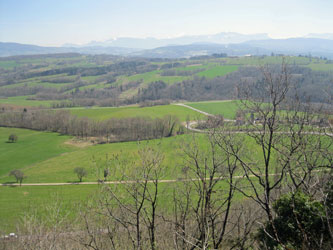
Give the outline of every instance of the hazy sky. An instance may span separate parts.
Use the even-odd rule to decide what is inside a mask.
[[[280,38],[301,36],[310,33],[333,33],[333,0],[199,0],[82,0],[0,0],[0,42],[14,42],[44,45],[60,45],[66,43],[86,43],[93,40],[101,41],[116,37],[172,37],[184,35],[212,34],[222,32],[236,32],[248,34],[253,33],[267,33],[274,38]]]

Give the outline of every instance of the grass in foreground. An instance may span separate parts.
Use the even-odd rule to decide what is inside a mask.
[[[57,198],[61,201],[63,210],[71,213],[75,210],[77,202],[78,203],[85,200],[93,195],[98,189],[98,185],[86,185],[84,186],[47,186],[25,187],[0,187],[0,231],[7,233],[14,231],[16,226],[21,220],[22,216],[27,213],[31,213],[36,209],[39,214],[43,214],[42,207],[53,204]]]

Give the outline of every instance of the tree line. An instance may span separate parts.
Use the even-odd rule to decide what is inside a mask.
[[[57,132],[66,135],[72,135],[80,138],[87,139],[90,137],[96,137],[95,142],[104,143],[124,141],[131,141],[152,139],[173,136],[173,135],[183,133],[183,129],[179,122],[178,118],[170,115],[163,118],[152,119],[148,117],[140,117],[117,119],[115,118],[103,121],[97,121],[83,117],[81,118],[70,114],[70,112],[65,110],[28,110],[30,111],[16,112],[8,112],[0,113],[0,126],[9,127],[26,128],[41,131],[46,131]]]

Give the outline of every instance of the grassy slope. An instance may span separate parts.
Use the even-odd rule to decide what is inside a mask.
[[[165,159],[164,163],[167,166],[165,178],[175,178],[179,171],[175,171],[175,168],[179,170],[179,165],[181,164],[178,150],[182,141],[189,139],[189,135],[183,135],[185,136],[180,136],[147,141],[139,143],[137,142],[129,142],[98,145],[87,147],[70,153],[59,155],[55,157],[47,159],[24,169],[24,173],[29,177],[24,181],[27,183],[50,182],[72,182],[77,181],[77,177],[73,172],[73,168],[80,166],[86,168],[88,171],[88,175],[83,181],[95,181],[98,179],[97,174],[97,166],[103,165],[107,156],[110,158],[114,155],[118,155],[127,159],[137,159],[137,150],[144,145],[155,147],[165,154]],[[6,177],[2,177],[0,181],[1,182],[12,180],[12,178]],[[112,175],[111,179],[116,179],[116,177]]]
[[[147,145],[155,148],[161,151],[164,155],[164,160],[163,165],[165,169],[165,173],[162,179],[174,179],[178,178],[183,167],[183,155],[181,150],[183,142],[189,142],[193,146],[192,134],[141,142],[129,142],[99,145],[84,148],[41,161],[24,169],[25,174],[29,177],[24,182],[56,182],[77,181],[77,176],[73,173],[73,169],[78,166],[85,167],[88,171],[88,175],[83,181],[96,181],[97,177],[97,166],[104,167],[106,157],[112,158],[112,155],[119,155],[119,159],[125,159],[130,162],[138,159],[136,152],[141,147]],[[53,199],[54,195],[58,195],[65,204],[67,211],[73,211],[75,207],[75,202],[87,199],[98,189],[98,185],[82,185],[78,186],[14,187],[0,187],[0,229],[10,230],[18,220],[18,216],[29,210],[29,207],[37,208]],[[251,139],[247,137],[245,138],[239,138],[244,143],[249,145],[252,150],[248,153],[253,157],[259,156],[260,152]],[[163,198],[160,198],[166,209],[168,206],[167,199],[171,197],[172,184],[166,184],[162,192]],[[200,134],[196,137],[198,143],[203,150],[208,149],[208,142],[204,134]],[[113,175],[109,177],[112,180],[116,180],[118,176],[116,174],[114,161],[111,161],[111,171]],[[127,170],[130,171],[133,164],[128,164]],[[42,137],[40,133],[34,137]],[[13,160],[8,163],[13,165]],[[273,154],[272,162],[275,162]],[[44,147],[48,144],[44,142]],[[8,177],[0,180],[1,182]],[[52,133],[44,133],[48,135]]]
[[[237,111],[238,109],[238,101],[209,101],[205,102],[187,103],[187,105],[206,112],[208,113],[217,115],[218,114],[222,115],[226,118],[230,119],[234,119]]]
[[[208,69],[204,71],[198,73],[197,75],[202,76],[209,78],[213,78],[226,75],[227,74],[236,71],[238,68],[238,66],[230,65],[226,65],[224,66],[216,66]]]
[[[0,176],[8,175],[11,170],[23,168],[42,162],[50,158],[58,156],[64,153],[73,151],[76,148],[63,144],[71,137],[67,136],[60,136],[55,133],[38,132],[24,129],[6,128],[0,128]],[[8,138],[11,133],[18,135],[18,141],[15,143],[7,143]],[[6,177],[6,181],[13,181],[13,177]]]
[[[316,63],[315,63],[312,63],[306,66],[309,67],[313,70],[318,71],[326,71],[333,72],[333,64]]]
[[[100,187],[97,185],[82,185],[80,186],[70,186],[24,187],[0,187],[0,193],[4,195],[0,195],[0,233],[3,232],[8,233],[16,231],[16,225],[21,223],[21,218],[26,214],[30,214],[37,210],[38,212],[38,216],[48,216],[45,207],[57,204],[57,201],[60,201],[61,214],[64,212],[72,216],[78,215],[77,213],[79,205],[98,196]],[[173,213],[172,203],[173,205],[173,190],[179,188],[180,183],[159,183],[159,196],[157,209],[166,213]],[[239,192],[235,192],[235,199],[238,200],[244,198]],[[225,182],[220,182],[219,185],[222,190],[226,184]],[[123,190],[121,186],[119,186],[118,193]]]
[[[70,83],[56,83],[44,82],[36,81],[32,81],[30,82],[21,82],[9,85],[6,85],[0,88],[13,88],[26,86],[31,87],[35,87],[39,86],[47,88],[51,88],[60,89],[65,86],[69,84]]]
[[[199,117],[204,117],[197,112],[184,107],[173,105],[164,105],[162,106],[144,107],[142,108],[134,106],[132,107],[106,108],[101,108],[79,109],[70,109],[72,114],[76,115],[80,117],[87,117],[92,118],[98,120],[104,120],[112,118],[138,117],[139,116],[143,117],[160,118],[164,117],[166,115],[174,115],[178,117],[182,121],[186,121],[188,115],[191,119],[195,119]]]
[[[50,107],[53,102],[54,101],[45,101],[31,100],[27,100],[27,97],[29,96],[17,96],[15,97],[9,97],[5,99],[0,99],[0,104],[9,104],[21,106],[28,106],[26,107],[33,106],[41,106]]]
[[[164,160],[165,172],[164,179],[173,179],[178,178],[183,164],[181,150],[183,142],[190,141],[192,145],[191,134],[184,135],[148,141],[136,142],[128,142],[98,145],[79,149],[75,151],[49,158],[42,159],[34,164],[25,165],[24,172],[28,177],[24,182],[29,183],[70,182],[74,182],[78,181],[77,177],[73,172],[74,168],[79,166],[87,169],[88,174],[82,181],[96,181],[102,176],[98,176],[98,169],[103,167],[107,158],[109,159],[116,155],[121,159],[125,159],[129,161],[138,159],[137,150],[147,145],[157,149],[164,154]],[[208,142],[205,135],[201,134],[197,136],[198,145],[204,150],[208,148]],[[4,175],[0,180],[2,182],[13,181],[13,178]],[[111,169],[116,167],[114,161],[110,161]],[[112,175],[109,180],[117,180],[118,176]],[[242,139],[244,142],[253,144],[250,139]],[[8,162],[8,168],[13,168],[12,164]],[[252,156],[258,152],[253,151]],[[130,170],[132,165],[129,165],[129,172]],[[254,144],[252,148],[256,149]]]
[[[79,202],[85,200],[93,195],[97,191],[98,187],[97,185],[86,185],[84,186],[48,186],[26,187],[4,187],[0,186],[0,235],[4,230],[6,233],[15,232],[15,225],[20,222],[20,220],[24,214],[33,212],[33,211],[37,210],[39,215],[43,213],[42,208],[47,205],[52,205],[58,198],[62,205],[63,211],[70,212],[75,211],[76,205]]]

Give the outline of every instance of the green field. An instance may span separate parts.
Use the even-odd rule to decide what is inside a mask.
[[[112,118],[140,117],[162,118],[167,115],[172,115],[177,116],[180,121],[186,121],[187,117],[195,121],[198,118],[203,118],[204,116],[197,112],[187,108],[181,106],[173,105],[161,105],[163,106],[143,107],[139,107],[135,106],[131,107],[106,108],[76,108],[70,109],[71,113],[80,117],[87,117],[98,120],[104,120]]]
[[[230,119],[235,119],[235,117],[236,113],[239,108],[240,101],[206,101],[206,102],[186,103],[188,105],[192,107],[214,115],[223,115],[225,118]]]
[[[30,144],[41,148],[29,151],[29,150],[22,152],[20,157],[17,162],[11,162],[13,155],[16,151],[10,148],[13,145],[22,148],[26,142],[20,140],[20,134],[18,142],[8,145],[2,147],[3,156],[7,151],[5,168],[3,166],[2,176],[0,179],[0,183],[13,182],[14,178],[8,176],[9,171],[13,169],[21,169],[27,177],[23,183],[46,183],[69,182],[74,182],[78,181],[77,177],[73,172],[74,168],[79,167],[83,167],[87,169],[88,174],[83,181],[96,181],[100,178],[99,173],[101,167],[105,166],[107,159],[112,159],[112,157],[117,156],[121,159],[129,161],[138,159],[137,151],[142,147],[147,146],[158,149],[164,156],[164,179],[173,179],[178,178],[182,168],[183,160],[181,150],[184,142],[188,142],[192,143],[192,136],[191,134],[139,142],[127,142],[95,145],[82,148],[68,148],[59,142],[54,141],[53,145],[43,146],[48,144],[42,140],[51,136],[61,137],[54,133],[44,133],[30,138]],[[202,133],[196,136],[197,143],[205,150],[208,146],[207,138]],[[256,147],[250,138],[243,138],[244,142],[248,144],[253,144],[254,156]],[[111,164],[111,170],[116,167],[114,161],[110,160],[109,164]],[[117,180],[118,176],[111,176],[109,180]],[[28,133],[24,129],[23,133]],[[131,165],[128,166],[130,172]]]
[[[137,151],[141,148],[148,146],[157,149],[164,155],[163,165],[163,175],[161,179],[178,179],[181,175],[185,163],[182,149],[185,142],[192,146],[194,142],[191,134],[139,142],[126,142],[89,146],[82,148],[64,145],[64,142],[71,137],[61,136],[55,133],[38,132],[21,129],[0,128],[0,133],[3,144],[0,144],[0,158],[2,159],[0,183],[13,182],[13,177],[8,177],[8,172],[12,169],[21,169],[27,177],[22,183],[77,182],[78,178],[73,172],[74,168],[79,166],[87,169],[88,174],[82,181],[95,181],[102,178],[101,174],[104,167],[108,164],[112,174],[107,180],[119,180],[119,168],[129,173],[133,172],[133,162],[138,162],[138,156]],[[90,197],[98,190],[98,185],[69,185],[67,186],[40,186],[0,187],[0,230],[10,231],[19,220],[20,216],[32,209],[36,209],[53,201],[55,196],[59,197],[63,204],[65,211],[73,212],[76,206],[76,202],[83,201]],[[251,148],[251,152],[245,152],[253,157],[259,159],[260,150],[253,140],[243,135],[237,135],[238,139]],[[204,155],[209,155],[209,143],[205,134],[197,134],[195,138]],[[172,184],[164,184],[162,204],[168,209],[167,199],[171,197]],[[8,133],[16,133],[19,140],[15,143],[6,143]],[[118,166],[116,162],[127,162]],[[272,162],[276,161],[273,153]]]
[[[36,81],[33,81],[29,82],[22,82],[9,85],[6,85],[1,88],[14,88],[26,86],[29,87],[39,87],[52,88],[59,89],[63,87],[68,85],[70,83],[56,83],[46,82]]]
[[[3,179],[4,175],[7,181],[12,181],[15,179],[7,177],[10,170],[17,169],[23,169],[38,163],[65,153],[71,152],[77,148],[64,144],[64,142],[69,140],[72,137],[66,136],[61,136],[55,133],[39,132],[24,129],[8,128],[0,128],[0,175]],[[19,140],[15,143],[8,143],[7,141],[10,134],[16,134]]]
[[[54,101],[48,101],[30,100],[26,100],[31,96],[18,96],[14,97],[9,97],[5,99],[1,99],[0,97],[0,104],[7,104],[20,106],[31,107],[37,107],[41,106],[46,107],[50,107]]]
[[[227,74],[236,71],[238,68],[238,66],[228,65],[224,66],[216,66],[208,69],[204,71],[198,73],[197,75],[202,76],[209,78],[214,78],[226,75]]]
[[[326,71],[333,72],[333,63],[328,64],[320,63],[312,63],[306,66],[312,69],[312,70],[319,71]]]
[[[77,150],[64,154],[59,154],[55,157],[50,157],[44,156],[44,159],[41,157],[42,153],[34,155],[41,160],[27,164],[11,164],[2,172],[7,173],[10,169],[17,168],[22,168],[27,177],[24,181],[26,183],[71,182],[76,182],[77,178],[73,171],[78,166],[86,168],[88,171],[88,175],[83,181],[97,181],[98,177],[97,174],[98,166],[105,164],[106,158],[112,158],[112,156],[117,155],[127,158],[128,160],[137,158],[137,153],[138,149],[145,145],[158,148],[161,152],[165,154],[165,165],[167,166],[165,178],[176,178],[180,170],[176,167],[181,164],[178,150],[182,141],[189,139],[189,135],[185,135],[181,136],[153,140],[149,141],[144,141],[140,143],[136,142],[128,142],[107,144],[91,146]],[[13,177],[8,177],[5,173],[0,179],[0,183],[14,181]],[[118,176],[112,176],[111,179],[116,179]]]
[[[18,66],[20,65],[16,62],[12,60],[7,60],[9,61],[0,61],[0,68],[6,69],[10,69]]]
[[[168,84],[171,84],[176,82],[180,82],[188,78],[189,77],[179,76],[162,76],[160,75],[161,71],[159,70],[154,70],[156,71],[145,72],[147,73],[138,74],[130,76],[124,77],[120,77],[118,81],[118,84],[121,84],[138,81],[142,81],[144,85],[141,86],[143,86],[155,81],[163,81]]]
[[[80,186],[44,186],[10,187],[6,187],[0,186],[0,233],[16,232],[16,226],[25,214],[30,214],[37,210],[39,215],[44,213],[43,208],[47,206],[51,206],[55,204],[57,199],[61,202],[62,211],[73,213],[77,207],[77,203],[81,202],[92,196],[98,189],[98,185],[84,185]]]

